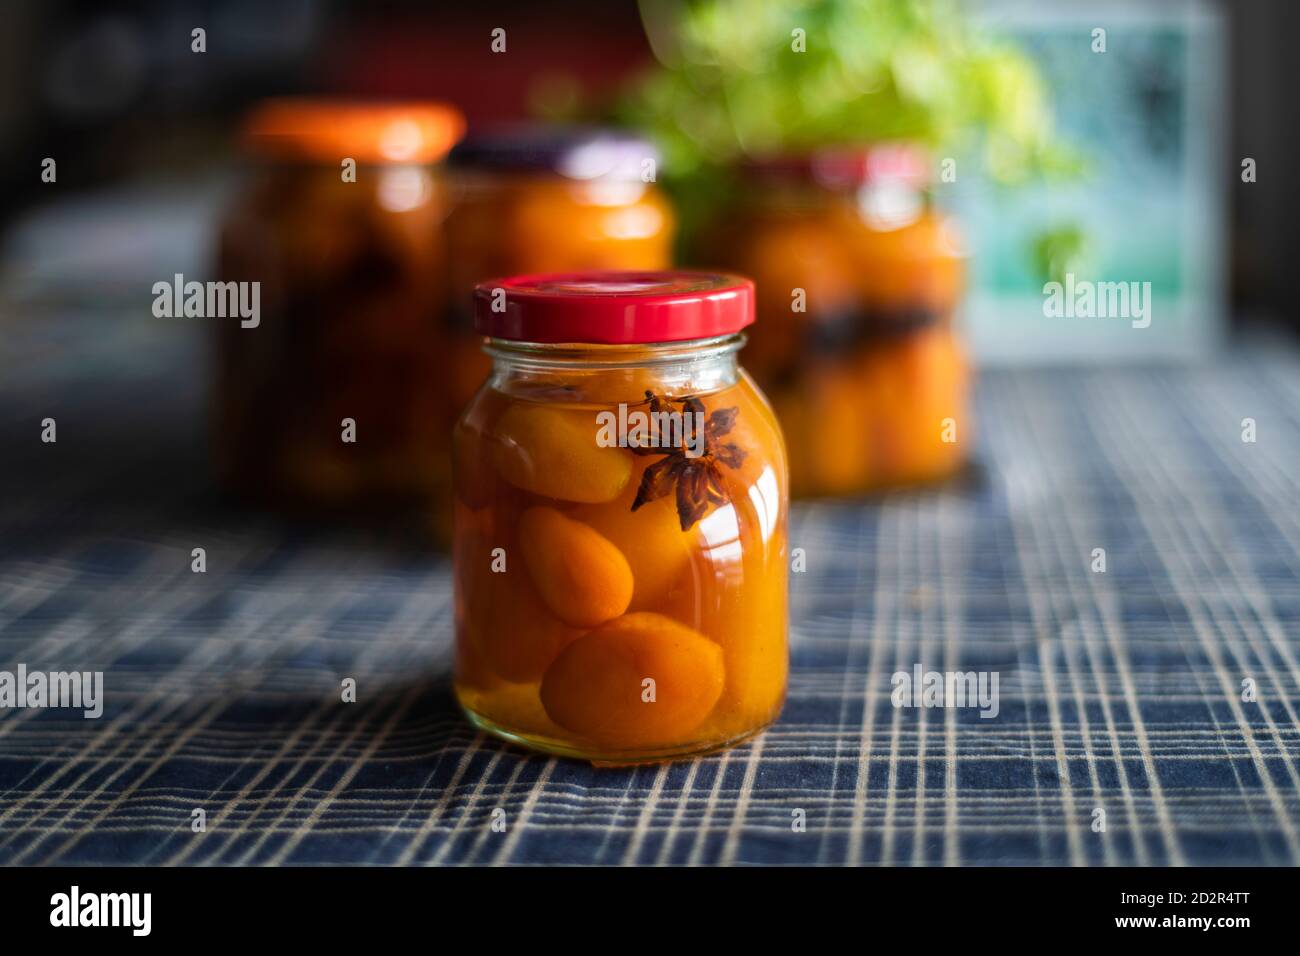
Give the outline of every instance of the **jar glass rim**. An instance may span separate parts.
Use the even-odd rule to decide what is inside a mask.
[[[616,369],[699,362],[723,357],[738,351],[746,343],[746,336],[742,331],[720,336],[655,343],[542,343],[490,337],[486,339],[483,348],[490,356],[510,362],[549,368],[578,367],[586,369]]]

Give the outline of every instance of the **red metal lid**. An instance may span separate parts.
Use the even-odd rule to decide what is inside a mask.
[[[501,339],[542,343],[645,344],[707,338],[735,333],[755,321],[754,286],[751,280],[732,274],[688,271],[655,271],[641,272],[597,271],[519,276],[479,283],[474,292],[475,329],[482,334]]]

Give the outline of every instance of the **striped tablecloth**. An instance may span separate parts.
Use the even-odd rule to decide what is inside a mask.
[[[310,531],[223,510],[206,487],[198,342],[169,326],[39,317],[0,346],[0,669],[103,670],[106,704],[97,721],[58,710],[0,710],[0,863],[317,864],[557,863],[1296,864],[1300,858],[1300,365],[1283,353],[1238,355],[1207,369],[986,373],[978,391],[979,469],[957,486],[861,503],[809,504],[796,509],[791,545],[806,549],[807,572],[793,576],[791,693],[781,721],[756,741],[724,754],[668,765],[615,771],[523,754],[474,732],[455,711],[448,690],[451,638],[448,565],[392,537]],[[998,672],[1001,705],[994,720],[970,710],[894,708],[890,675],[923,670]],[[43,417],[57,419],[57,445],[38,441]],[[207,548],[207,573],[190,572],[194,546]],[[339,702],[342,678],[356,678],[357,702]],[[1242,442],[1242,419],[1256,420],[1257,442]],[[1106,572],[1093,572],[1095,548],[1105,548]]]

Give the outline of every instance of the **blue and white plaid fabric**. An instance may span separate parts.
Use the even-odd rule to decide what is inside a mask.
[[[899,493],[868,504],[809,504],[796,510],[791,544],[807,550],[807,572],[792,576],[792,683],[782,720],[763,736],[733,751],[673,765],[611,770],[521,753],[471,730],[449,700],[451,620],[447,563],[396,544],[285,528],[218,509],[206,489],[197,347],[102,322],[0,345],[6,376],[0,384],[0,669],[103,670],[107,697],[102,719],[86,720],[68,710],[0,710],[0,861],[11,864],[547,864],[1297,864],[1300,847],[1300,365],[1255,355],[1205,369],[998,373],[982,378],[978,411],[979,473],[944,491]],[[998,671],[1001,709],[995,720],[966,709],[895,709],[889,678],[918,664],[931,671]],[[57,419],[58,444],[40,443],[40,420]],[[190,572],[191,548],[207,548],[207,573]],[[343,678],[356,678],[357,703],[339,702]],[[1258,441],[1242,442],[1242,418],[1256,419]],[[1106,549],[1106,573],[1092,572],[1094,548]],[[205,832],[192,831],[195,809],[207,815]]]

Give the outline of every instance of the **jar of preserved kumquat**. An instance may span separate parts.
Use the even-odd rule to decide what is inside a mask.
[[[938,479],[952,474],[965,463],[970,436],[968,409],[969,375],[965,352],[952,323],[962,289],[965,258],[951,222],[931,207],[924,189],[929,183],[927,155],[911,147],[894,145],[754,163],[743,173],[747,181],[740,200],[703,237],[700,259],[756,277],[759,320],[746,353],[746,364],[774,403],[789,445],[792,491],[797,495],[843,495]]]
[[[220,270],[225,281],[260,282],[260,320],[253,328],[225,321],[217,328],[216,445],[218,466],[228,486],[281,505],[355,509],[424,502],[442,488],[444,504],[451,488],[446,438],[454,420],[435,369],[442,364],[441,318],[447,299],[447,262],[442,228],[447,208],[446,188],[439,164],[464,128],[459,112],[437,103],[377,104],[284,98],[266,102],[249,114],[242,139],[252,159],[250,174],[222,225]]]
[[[603,128],[519,125],[471,134],[453,149],[448,162],[453,203],[447,222],[452,291],[448,321],[455,361],[449,363],[454,400],[459,410],[473,396],[491,368],[468,308],[476,284],[492,277],[533,273],[603,270],[658,270],[670,267],[676,220],[671,205],[655,184],[658,153],[648,141],[626,132]]]
[[[454,434],[455,520],[456,694],[477,726],[535,749],[609,764],[654,761],[716,749],[753,734],[775,719],[783,703],[787,671],[787,478],[782,436],[767,402],[736,361],[744,327],[753,320],[753,284],[733,276],[686,272],[600,272],[519,277],[481,284],[475,292],[476,328],[488,337],[493,373],[468,406]]]

